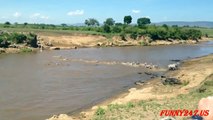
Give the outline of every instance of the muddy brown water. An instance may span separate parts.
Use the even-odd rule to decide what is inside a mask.
[[[159,65],[160,67],[164,68],[171,63],[170,59],[185,59],[207,55],[213,52],[213,41],[196,45],[179,45],[167,46],[133,47],[96,48],[88,48],[73,50],[52,51],[48,51],[26,54],[10,54],[0,55],[0,120],[43,120],[50,117],[54,114],[65,113],[71,113],[88,106],[101,101],[126,89],[133,85],[135,81],[148,79],[151,77],[144,74],[141,75],[137,72],[144,72],[148,69],[117,65],[93,64],[74,61],[60,61],[58,56],[65,58],[85,59],[90,60],[108,61],[131,62],[139,62],[143,63],[145,62]]]

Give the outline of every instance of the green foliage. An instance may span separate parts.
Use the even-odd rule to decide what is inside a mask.
[[[125,16],[124,19],[124,24],[120,23],[115,23],[115,21],[111,18],[106,19],[103,26],[99,26],[99,23],[96,19],[92,18],[85,20],[85,24],[88,26],[73,26],[65,24],[58,25],[46,24],[32,24],[28,23],[20,24],[14,24],[14,25],[7,22],[4,24],[0,24],[0,28],[6,29],[6,30],[10,29],[12,31],[14,30],[27,32],[29,31],[46,32],[50,31],[54,33],[63,33],[67,34],[71,33],[79,33],[88,34],[105,35],[115,33],[119,33],[122,39],[126,41],[126,36],[130,36],[132,39],[136,39],[141,36],[146,37],[148,36],[151,40],[187,40],[189,39],[196,40],[200,39],[202,35],[209,36],[207,37],[212,37],[213,35],[213,29],[196,28],[172,26],[172,27],[165,25],[160,26],[150,25],[151,21],[149,18],[139,18],[137,21],[138,25],[132,26],[134,25],[129,25],[132,21],[132,17],[130,16]],[[36,46],[35,42],[37,40],[32,38],[34,37],[30,37],[30,39],[24,40],[25,37],[20,35],[16,36],[15,34],[14,38],[16,39],[12,39],[11,36],[3,37],[2,36],[1,41],[6,40],[12,41],[16,40],[17,43],[27,42],[28,44],[32,46]],[[34,42],[30,42],[28,41],[33,41],[34,39]],[[13,30],[11,29],[9,28],[13,28]]]
[[[37,47],[37,35],[35,34],[30,33],[28,34],[18,33],[14,32],[12,33],[4,33],[0,35],[0,47],[9,47],[7,46],[11,43],[19,44],[26,43],[30,46],[33,47]]]
[[[130,38],[134,39],[135,41],[137,39],[138,35],[138,33],[136,32],[134,32],[130,34]]]
[[[120,36],[122,40],[126,41],[126,35],[123,31],[121,34],[120,32]]]
[[[115,33],[119,33],[123,30],[122,29],[120,26],[113,26],[112,28],[112,32]]]
[[[20,49],[22,53],[26,53],[34,51],[33,50],[29,48],[22,48]]]
[[[7,21],[8,22],[3,23],[6,25],[11,25],[11,23]]]
[[[12,34],[11,35],[11,40],[17,44],[23,43],[25,43],[23,42],[27,40],[27,36],[23,34],[18,33],[14,33]]]
[[[151,23],[151,20],[148,18],[144,18],[146,17],[142,18],[139,18],[137,21],[138,26],[142,28],[143,27],[146,25]]]
[[[109,33],[111,32],[110,27],[109,25],[104,25],[103,28],[104,32]]]
[[[25,21],[24,26],[27,26],[29,24],[26,22]]]
[[[210,81],[205,81],[204,84],[206,86],[213,86],[213,80],[208,80]]]
[[[100,107],[99,107],[95,113],[95,115],[100,116],[105,115],[105,109],[104,109]]]
[[[106,25],[113,26],[115,24],[115,20],[114,22],[113,18],[107,18],[105,22],[103,23]]]
[[[132,18],[129,14],[129,16],[124,16],[124,23],[126,24],[130,24],[132,22]]]
[[[120,23],[115,23],[116,26],[122,26],[124,24]]]
[[[135,106],[132,102],[128,102],[127,104],[127,108],[130,109],[130,108],[134,108]]]
[[[190,39],[195,40],[200,39],[202,35],[201,31],[193,29],[188,29],[177,27],[160,26],[150,26],[147,28],[147,32],[151,39],[156,40],[164,40],[171,39],[186,40]]]
[[[90,26],[99,26],[99,24],[98,20],[97,20],[93,18],[88,18],[90,19],[85,20],[85,25]]]
[[[30,46],[35,48],[38,47],[37,42],[37,35],[32,33],[30,33],[27,37],[28,41],[27,42]]]
[[[146,42],[142,41],[140,41],[140,45],[143,46],[147,46],[148,44]]]

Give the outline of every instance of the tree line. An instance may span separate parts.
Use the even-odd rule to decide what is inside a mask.
[[[170,26],[166,25],[158,26],[151,24],[151,22],[150,18],[143,17],[137,19],[137,24],[131,24],[133,19],[129,14],[128,16],[124,16],[123,21],[123,23],[116,22],[113,18],[107,18],[101,25],[98,20],[94,18],[89,18],[84,21],[85,26],[72,26],[65,24],[64,23],[60,25],[46,24],[27,24],[29,23],[20,24],[16,23],[12,25],[8,22],[2,25],[0,25],[0,27],[5,27],[24,28],[43,29],[64,30],[85,31],[92,31],[102,33],[116,34],[120,35],[123,40],[126,40],[126,36],[130,36],[131,38],[136,40],[136,39],[141,37],[143,36],[147,36],[151,38],[153,40],[174,40],[172,39],[179,40],[186,40],[191,39],[196,40],[201,38],[202,34],[200,30],[197,30],[192,28],[186,27]]]

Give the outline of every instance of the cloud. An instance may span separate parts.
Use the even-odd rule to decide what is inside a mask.
[[[49,19],[49,17],[44,15],[42,15],[39,13],[35,13],[31,15],[30,18],[33,19]]]
[[[151,17],[149,16],[145,16],[143,17],[151,19]]]
[[[132,13],[137,14],[141,12],[140,10],[136,10],[134,9],[133,8]]]
[[[17,12],[16,12],[12,15],[15,17],[20,17],[21,15],[21,13]]]
[[[34,13],[34,14],[29,17],[31,18],[37,18],[42,14],[38,13]]]
[[[39,18],[44,19],[49,19],[49,17],[47,16],[42,16]]]
[[[84,14],[84,10],[74,10],[76,11],[71,11],[67,13],[67,15],[72,16],[80,16]]]

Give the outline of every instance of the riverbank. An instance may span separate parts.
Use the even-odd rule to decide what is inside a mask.
[[[38,46],[45,50],[65,50],[81,48],[103,47],[115,47],[136,46],[151,46],[164,45],[185,44],[196,44],[199,42],[212,40],[212,38],[208,38],[204,37],[199,40],[176,40],[172,39],[166,40],[153,40],[149,37],[146,36],[138,37],[135,39],[131,38],[131,36],[127,35],[126,36],[124,40],[120,35],[116,34],[88,34],[81,32],[83,33],[75,33],[64,31],[40,31],[38,30],[31,33],[35,33],[37,41]],[[27,48],[34,50],[36,50],[25,45],[25,46],[17,44],[17,45],[10,47],[12,46],[1,48],[0,53],[18,53],[22,51],[22,48],[26,49]],[[27,32],[20,32],[21,30],[15,32],[8,29],[10,32],[6,31],[8,30],[2,31],[2,34],[6,34],[10,33],[12,37],[12,35],[17,33],[21,35],[25,35],[26,33],[26,38],[29,31]],[[14,38],[13,40],[11,39],[10,41],[13,41],[20,38]],[[21,46],[23,47],[18,47]]]
[[[122,40],[120,36],[114,36],[108,37],[101,35],[96,35],[76,34],[68,35],[52,34],[48,34],[48,35],[40,33],[39,36],[39,40],[40,40],[42,44],[44,49],[48,49],[52,50],[69,49],[86,48],[97,47],[116,47],[135,46],[148,46],[165,45],[184,44],[196,44],[199,42],[213,40],[210,38],[201,38],[203,39],[196,41],[198,40],[156,40],[154,41],[147,37],[138,38],[137,40],[132,39],[129,37],[126,38],[126,40]]]
[[[27,47],[26,45],[26,47],[18,48],[0,48],[0,54],[2,54],[7,53],[5,54],[10,53],[14,54],[18,53],[22,53],[31,52],[35,52],[39,50],[38,48]]]
[[[71,117],[67,116],[68,115],[54,116],[48,120],[60,120],[83,119],[87,120],[92,119],[148,119],[146,120],[160,118],[159,111],[163,109],[196,109],[197,104],[200,98],[212,95],[213,91],[211,85],[213,78],[211,74],[213,74],[213,68],[212,70],[213,62],[213,55],[208,55],[210,56],[206,56],[185,61],[184,61],[179,70],[174,71],[170,71],[165,74],[165,76],[176,78],[182,82],[182,85],[163,85],[160,78],[153,79],[141,85],[139,85],[134,88],[129,89],[129,91],[114,98],[106,101],[85,111]],[[178,117],[175,119],[184,119]],[[207,83],[206,81],[211,81]]]

